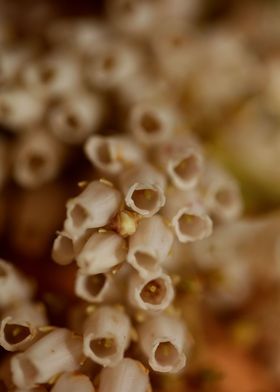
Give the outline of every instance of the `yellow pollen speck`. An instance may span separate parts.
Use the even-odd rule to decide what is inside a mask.
[[[113,345],[113,339],[111,338],[104,338],[97,341],[98,345],[102,345],[105,348],[111,348]]]
[[[194,219],[195,218],[191,215],[184,215],[184,217],[183,218],[186,223],[192,223]]]
[[[110,339],[105,339],[105,343],[104,344],[105,348],[109,348],[112,347],[112,340]]]
[[[180,276],[175,274],[176,275],[172,275],[171,277],[172,281],[175,286],[179,284],[181,282],[181,278]]]
[[[164,345],[163,347],[162,354],[167,357],[169,356],[170,352],[170,347],[168,345]]]
[[[259,337],[259,333],[257,325],[253,322],[248,320],[239,320],[232,326],[231,331],[231,335],[234,341],[241,346],[245,347],[252,347],[257,342]]]
[[[145,321],[146,320],[146,316],[143,312],[139,311],[135,314],[135,318],[138,323],[141,323]]]
[[[102,183],[111,187],[113,187],[113,183],[110,181],[104,178],[101,178],[99,181]]]
[[[52,385],[53,384],[55,384],[59,377],[60,377],[61,373],[59,373],[55,374],[52,378],[51,376],[51,379],[49,379],[48,383]]]
[[[78,187],[83,188],[87,186],[88,182],[86,181],[81,181],[79,182],[78,183]]]
[[[153,195],[151,190],[146,189],[145,191],[144,189],[144,196],[147,200],[151,200]]]
[[[154,285],[151,285],[151,287],[150,285],[148,289],[151,293],[155,293],[157,291],[157,287]]]
[[[88,307],[87,305],[86,312],[87,314],[91,314],[96,310],[96,306],[94,305],[89,305]]]
[[[39,327],[38,330],[41,332],[46,333],[51,331],[55,329],[55,327],[53,326],[41,326],[43,327]]]
[[[19,335],[21,330],[22,329],[18,326],[19,327],[15,327],[12,332],[12,335],[15,337]]]
[[[181,310],[175,307],[173,306],[175,305],[171,305],[166,309],[166,313],[171,316],[181,316]]]
[[[146,374],[150,373],[149,372],[149,370],[140,362],[138,362],[138,365],[143,373]]]
[[[115,267],[110,270],[112,271],[110,271],[112,275],[118,274],[117,273],[121,268],[123,264],[122,262],[121,264],[119,264]]]
[[[181,289],[187,293],[192,294],[197,294],[201,292],[202,290],[202,285],[200,281],[196,278],[195,277],[191,277],[187,279],[185,279],[180,281],[179,284],[180,289]]]
[[[167,218],[163,217],[163,220],[167,227],[171,227],[172,226],[172,222]]]

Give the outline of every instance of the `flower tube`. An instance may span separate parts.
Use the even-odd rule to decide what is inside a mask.
[[[170,278],[167,274],[160,273],[152,278],[147,278],[143,279],[141,276],[134,272],[129,278],[128,295],[129,300],[132,305],[138,308],[148,311],[154,312],[158,312],[162,311],[168,307],[171,303],[174,297],[174,291],[173,284]]]
[[[50,129],[55,136],[63,142],[71,144],[80,144],[86,139],[88,135],[97,130],[101,122],[103,115],[103,103],[101,99],[98,95],[90,94],[83,92],[75,92],[75,94],[69,95],[54,106],[52,108],[49,115],[49,123]]]
[[[117,234],[113,232],[97,232],[92,235],[87,241],[79,253],[76,258],[78,266],[86,273],[91,274],[95,274],[107,272],[112,268],[123,262],[125,259],[127,251],[126,248],[126,244],[123,238]]]
[[[65,221],[65,231],[74,239],[83,235],[87,228],[98,228],[107,225],[118,211],[121,203],[121,196],[120,192],[111,186],[99,181],[93,181],[87,185],[87,186],[79,195],[74,198],[69,200],[66,206],[67,208],[67,217]]]
[[[125,196],[125,201],[128,207],[129,207],[134,211],[146,217],[149,217],[157,213],[161,207],[165,204],[165,197],[164,193],[166,182],[164,176],[152,166],[148,162],[140,165],[136,165],[126,169],[121,173],[119,178],[120,186]]]
[[[2,319],[0,327],[0,344],[6,351],[14,351],[23,350],[30,346],[38,334],[38,327],[48,324],[47,321],[44,306],[41,304],[34,304],[27,302],[25,303],[20,303],[13,308],[8,310],[2,315]]]
[[[126,83],[121,84],[117,89],[117,96],[122,106],[128,108],[135,104],[139,102],[150,102],[157,101],[163,96],[170,93],[168,82],[159,75],[153,72],[147,73],[138,72],[137,74],[133,74],[127,79]]]
[[[149,363],[152,369],[159,372],[165,372],[176,373],[184,367],[186,362],[186,358],[184,353],[186,332],[182,321],[177,318],[161,314],[142,323],[139,327],[139,342],[144,354],[148,357]]]
[[[18,271],[13,267],[13,265],[1,259],[0,260],[0,308],[8,307],[17,302],[29,300],[32,296],[33,290],[31,283],[27,279],[20,275]]]
[[[64,373],[63,375],[59,377],[54,386],[52,387],[51,392],[66,392],[64,391],[71,392],[95,392],[95,389],[89,377],[83,374],[75,373]]]
[[[95,233],[95,229],[87,229],[82,235],[73,239],[69,233],[64,230],[60,232],[57,232],[57,236],[53,242],[52,253],[52,257],[55,262],[61,265],[67,265],[74,261],[82,249],[85,244],[91,236]]]
[[[125,81],[127,77],[135,73],[139,68],[141,61],[141,56],[136,47],[131,46],[124,42],[119,40],[114,40],[112,38],[95,52],[93,56],[88,58],[85,71],[88,82],[92,85],[102,89],[107,89],[114,88]]]
[[[155,152],[155,161],[159,166],[163,168],[170,178],[174,186],[182,190],[188,190],[194,188],[197,184],[202,173],[203,165],[203,156],[201,150],[196,141],[189,137],[178,137],[174,140],[172,140],[159,145]]]
[[[197,241],[206,238],[212,234],[212,221],[206,212],[204,207],[196,193],[189,193],[176,190],[171,188],[167,196],[167,202],[162,212],[163,216],[170,220],[170,223],[174,230],[179,241],[184,243]]]
[[[64,96],[80,87],[81,79],[81,75],[79,62],[74,58],[72,54],[66,52],[62,53],[53,52],[44,58],[40,59],[36,62],[27,63],[25,67],[22,69],[21,76],[23,82],[26,86],[42,95],[42,96],[47,98]]]
[[[148,370],[139,362],[129,358],[123,358],[114,368],[103,368],[100,374],[99,392],[120,392],[118,391],[127,392],[147,392],[151,391],[151,387],[149,381]]]
[[[69,371],[73,371],[79,368],[83,360],[82,347],[82,342],[81,338],[66,329],[56,328],[36,342],[23,353],[18,354],[13,357],[11,361],[11,370],[14,384],[18,387],[23,388],[31,388],[36,386],[37,384],[50,382],[51,378],[60,373]]]
[[[123,263],[122,265],[112,269],[112,272],[105,273],[91,274],[83,271],[80,268],[77,272],[75,282],[75,294],[80,298],[88,302],[93,303],[101,303],[106,302],[107,304],[112,303],[120,303],[123,301],[125,286],[123,283],[127,278],[129,272],[128,263]]]
[[[75,257],[74,247],[73,242],[71,238],[68,234],[64,232],[60,232],[54,241],[52,251],[52,259],[57,263],[61,265],[67,265],[71,263],[74,259]]]
[[[127,166],[141,162],[143,158],[143,152],[135,142],[127,137],[117,136],[111,136],[107,137],[105,136],[93,135],[85,142],[85,153],[87,157],[94,166],[106,175],[114,175],[118,174]]]
[[[139,142],[147,146],[157,144],[171,137],[175,130],[178,120],[178,114],[173,106],[169,103],[153,101],[144,101],[135,103],[130,110],[129,114],[128,125],[129,130]]]
[[[136,232],[131,236],[129,238],[129,246],[127,260],[139,273],[142,277],[147,278],[155,274],[156,276],[161,270],[161,264],[167,257],[171,249],[173,241],[173,235],[171,231],[164,222],[164,220],[158,215],[154,215],[153,217],[145,219],[139,222]]]
[[[75,283],[75,294],[86,301],[96,303],[100,303],[112,297],[116,300],[116,288],[114,284],[112,276],[109,274],[102,273],[94,274],[88,274],[83,272],[80,269],[77,273]]]
[[[41,100],[32,92],[25,90],[13,88],[14,89],[4,90],[0,92],[0,123],[4,125],[13,131],[18,132],[23,131],[27,128],[35,125],[41,118],[43,114],[43,106]]]
[[[203,176],[201,180],[200,187],[203,199],[207,210],[215,217],[222,221],[234,220],[241,216],[243,204],[240,190],[237,181],[217,163],[211,162],[207,162]]]
[[[39,186],[55,178],[61,169],[64,162],[65,151],[63,146],[53,137],[49,134],[40,130],[35,130],[25,135],[20,139],[15,147],[15,152],[13,170],[13,176],[17,183],[25,187],[29,187],[30,188]]]
[[[20,46],[20,47],[13,48],[5,47],[1,48],[0,72],[0,85],[6,86],[11,83],[15,81],[21,68],[25,63],[30,55],[30,50],[26,47]]]
[[[198,51],[199,51],[198,40],[195,33],[186,28],[186,23],[178,23],[178,18],[176,18],[176,22],[172,24],[166,22],[166,28],[160,29],[152,36],[152,43],[153,51],[158,65],[164,78],[170,82],[180,91],[186,84],[192,75]],[[176,8],[171,5],[173,12]],[[170,19],[170,13],[169,11],[168,22]]]
[[[85,355],[103,366],[115,366],[123,357],[125,350],[128,346],[130,338],[130,322],[128,317],[121,310],[116,307],[102,306],[92,313],[85,322],[84,329],[84,353]]]
[[[189,100],[194,107],[198,108],[198,120],[205,124],[207,120],[213,123],[221,118],[221,113],[225,113],[243,100],[249,94],[255,93],[260,87],[259,80],[261,76],[260,69],[258,63],[250,51],[246,50],[243,39],[238,34],[234,34],[225,28],[206,35],[204,39],[200,41],[193,65],[193,71],[189,80]]]

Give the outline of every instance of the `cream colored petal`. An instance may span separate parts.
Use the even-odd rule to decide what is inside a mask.
[[[59,173],[63,166],[66,152],[65,148],[51,135],[45,131],[36,129],[20,138],[17,142],[15,146],[13,170],[13,176],[16,182],[25,187],[37,187],[55,178]]]
[[[186,358],[184,353],[185,345],[185,337],[186,333],[183,322],[177,318],[165,315],[161,315],[152,318],[139,325],[139,343],[143,351],[148,358],[151,368],[156,371],[161,372],[168,372],[175,373],[181,370],[185,366]]]
[[[90,379],[85,375],[77,373],[64,373],[56,382],[54,386],[52,387],[51,392],[93,392],[96,390],[95,389]]]
[[[222,167],[216,163],[211,161],[206,164],[202,179],[201,178],[200,188],[205,205],[209,213],[221,221],[227,221],[234,220],[240,217],[243,209],[243,203],[241,194],[237,180],[228,172]]]
[[[141,161],[144,154],[137,144],[131,139],[127,137],[117,136],[111,136],[109,137],[97,135],[93,135],[85,142],[85,153],[87,157],[94,166],[105,174],[114,175],[120,173],[123,168]]]
[[[33,288],[31,283],[24,277],[20,275],[18,271],[14,268],[12,264],[0,259],[0,308],[8,307],[18,302],[22,302],[30,299],[33,293]]]
[[[129,237],[129,248],[127,257],[127,261],[138,271],[141,276],[145,278],[150,277],[155,274],[156,275],[160,272],[162,263],[167,257],[171,249],[173,241],[173,235],[171,231],[167,226],[164,221],[158,214],[154,216],[140,221],[136,231],[133,235]]]
[[[169,138],[174,134],[176,126],[179,121],[179,115],[172,104],[163,102],[145,101],[143,102],[135,103],[130,110],[128,122],[128,129],[140,143],[148,146],[160,143]]]
[[[30,127],[34,126],[42,117],[44,108],[42,100],[38,97],[32,92],[27,90],[14,88],[9,90],[1,91],[0,96],[0,118],[1,124],[7,126],[11,130],[17,132],[21,132]]]
[[[136,165],[124,170],[121,174],[119,180],[121,189],[125,196],[125,201],[128,207],[129,207],[134,211],[146,217],[150,217],[159,211],[159,210],[165,203],[165,197],[164,192],[166,184],[165,177],[151,165],[147,163],[144,163],[140,165]]]
[[[67,265],[71,263],[74,259],[75,257],[73,241],[68,234],[64,232],[60,232],[54,241],[52,251],[52,257],[55,262],[61,265]]]
[[[158,312],[162,311],[168,307],[171,303],[174,297],[174,291],[173,284],[169,276],[163,273],[162,272],[152,278],[147,278],[143,279],[141,276],[134,272],[130,275],[129,279],[128,298],[131,304],[136,307],[144,310],[154,312]]]
[[[92,313],[85,322],[84,329],[84,354],[96,362],[104,366],[115,366],[123,357],[125,350],[128,346],[130,338],[130,321],[126,314],[121,310],[116,307],[102,306]]]
[[[141,2],[133,3],[133,6],[127,8],[124,0],[109,0],[106,7],[110,22],[111,23],[124,33],[129,35],[133,35],[141,37],[146,36],[153,31],[158,15],[158,8],[156,4],[148,2]]]
[[[3,313],[0,328],[0,344],[6,351],[13,351],[24,350],[31,345],[34,340],[39,337],[38,327],[42,326],[47,324],[46,312],[43,304],[24,302],[13,307]]]
[[[139,362],[129,358],[123,358],[115,367],[111,368],[105,368],[101,371],[100,375],[99,392],[132,392],[130,391],[139,392],[147,392],[151,391],[151,387],[149,381],[148,370]]]
[[[122,237],[117,234],[113,232],[97,232],[92,235],[87,241],[79,253],[76,258],[78,266],[87,274],[96,274],[108,272],[111,269],[124,261],[125,261],[127,250],[125,241]]]
[[[11,369],[14,383],[17,387],[26,388],[31,388],[41,383],[46,383],[54,377],[62,372],[73,371],[79,368],[80,365],[83,360],[82,347],[82,340],[80,337],[65,329],[57,328],[50,332],[35,343],[23,353],[15,355],[11,361]]]
[[[117,292],[112,276],[109,274],[102,273],[96,274],[86,274],[79,270],[77,273],[75,283],[75,294],[86,301],[96,303],[106,302],[111,298],[116,299]]]
[[[71,52],[53,51],[38,61],[29,62],[22,70],[21,75],[24,85],[46,98],[66,96],[64,94],[69,94],[79,88],[81,83],[81,78],[80,65],[78,60]]]
[[[71,144],[80,144],[92,133],[97,131],[101,123],[104,112],[104,103],[101,97],[95,94],[88,94],[82,91],[75,91],[75,94],[68,96],[52,108],[48,118],[49,120],[49,126],[52,133],[63,142]]]
[[[65,221],[65,230],[74,240],[78,237],[81,237],[88,228],[98,228],[107,225],[118,211],[121,203],[121,195],[119,191],[108,185],[100,181],[93,181],[87,185],[87,187],[76,197],[69,200],[66,206],[67,208],[67,217]]]
[[[201,147],[195,139],[191,135],[182,136],[178,135],[177,137],[159,145],[156,149],[154,155],[154,160],[157,165],[165,170],[175,187],[184,190],[189,190],[193,188],[197,185],[202,173],[204,161]]]
[[[203,204],[200,199],[197,193],[176,190],[171,188],[167,195],[167,202],[161,214],[170,221],[170,224],[174,231],[179,241],[184,243],[197,241],[209,237],[212,232],[213,225],[212,221],[208,215]]]
[[[112,38],[98,49],[90,59],[89,57],[85,67],[85,74],[88,82],[93,86],[102,89],[107,89],[114,88],[125,82],[126,78],[137,71],[141,64],[142,59],[141,52],[137,50],[137,46],[133,46],[122,40],[110,37]]]

